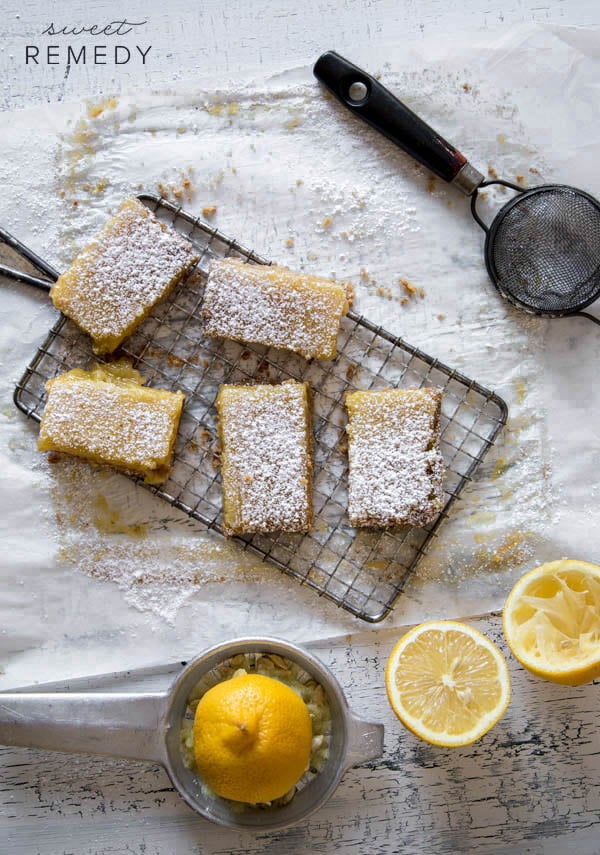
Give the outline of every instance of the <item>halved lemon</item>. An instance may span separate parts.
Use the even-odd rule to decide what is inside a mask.
[[[430,621],[413,628],[396,644],[388,660],[386,671],[386,687],[389,701],[395,713],[405,726],[416,735],[432,744],[450,747],[464,746],[476,741],[492,728],[507,710],[511,692],[509,672],[503,654],[490,640],[470,626],[454,621]]]
[[[570,685],[577,685],[591,681],[600,676],[600,566],[575,560],[563,559],[544,564],[525,574],[515,585],[507,598],[503,612],[503,625],[505,637],[513,654],[523,666],[538,676],[554,682]]]

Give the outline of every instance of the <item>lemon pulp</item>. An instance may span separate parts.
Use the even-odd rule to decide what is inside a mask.
[[[510,680],[506,664],[500,651],[483,635],[467,625],[452,621],[433,621],[421,625],[412,630],[399,641],[389,658],[386,673],[386,684],[389,700],[398,717],[413,733],[434,744],[453,746],[465,745],[478,739],[496,723],[506,710],[510,696]]]

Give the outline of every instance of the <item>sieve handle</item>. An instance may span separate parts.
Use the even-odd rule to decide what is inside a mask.
[[[471,166],[463,155],[374,78],[335,52],[329,51],[320,56],[313,69],[315,75],[352,113],[359,116],[443,180],[455,184],[466,195],[471,195],[483,179],[483,175]]]
[[[81,754],[91,754],[164,763],[165,754],[164,718],[168,697],[164,694],[110,693],[71,693],[18,692],[14,693],[0,693],[0,744]]]

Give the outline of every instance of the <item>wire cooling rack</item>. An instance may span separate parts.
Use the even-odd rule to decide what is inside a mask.
[[[364,620],[374,622],[384,619],[445,517],[506,421],[507,409],[501,397],[351,311],[342,321],[336,360],[306,362],[302,357],[277,349],[204,337],[200,309],[208,265],[213,258],[236,257],[261,265],[267,261],[167,201],[146,193],[139,197],[160,218],[189,238],[201,255],[196,271],[157,307],[119,352],[130,357],[150,385],[182,390],[186,397],[172,472],[166,484],[147,488],[210,528],[222,533],[221,485],[215,399],[221,383],[279,382],[288,378],[310,382],[313,391],[315,448],[314,491],[315,524],[311,533],[256,535],[235,538],[240,544]],[[406,527],[392,531],[352,530],[347,519],[347,453],[343,397],[347,390],[389,387],[442,387],[441,448],[446,468],[445,486],[446,504],[437,518],[425,528]],[[14,398],[18,408],[39,423],[43,412],[46,380],[64,371],[93,361],[90,339],[62,315],[49,333],[17,385]]]

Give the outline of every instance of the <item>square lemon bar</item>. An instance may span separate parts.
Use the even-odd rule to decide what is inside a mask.
[[[123,203],[117,212],[53,285],[50,294],[55,306],[92,337],[94,353],[105,354],[113,352],[121,343],[145,318],[156,303],[163,299],[199,259],[191,243],[155,217],[138,199],[130,198]]]
[[[434,519],[444,505],[443,483],[444,473],[443,461],[439,448],[439,421],[442,393],[438,388],[407,388],[364,391],[348,393],[345,400],[349,419],[348,427],[349,483],[348,513],[351,525],[357,527],[390,528],[403,525],[424,526]]]
[[[236,258],[211,261],[202,310],[205,332],[210,336],[228,338],[249,343],[257,343],[291,350],[307,358],[331,359],[336,355],[337,337],[341,319],[349,309],[347,286],[326,279],[293,272],[284,268],[244,263]]]
[[[280,531],[295,532],[308,531],[312,524],[311,484],[312,480],[312,436],[308,384],[292,381],[287,381],[279,385],[259,385],[249,386],[221,385],[216,403],[219,416],[223,494],[223,530],[226,535]]]
[[[95,365],[90,371],[74,369],[49,380],[46,385],[47,399],[41,423],[38,445],[40,451],[56,451],[83,458],[94,463],[108,465],[131,474],[143,476],[146,483],[157,484],[166,480],[169,475],[184,398],[183,393],[144,387],[141,375],[128,364],[121,362],[110,366]]]

